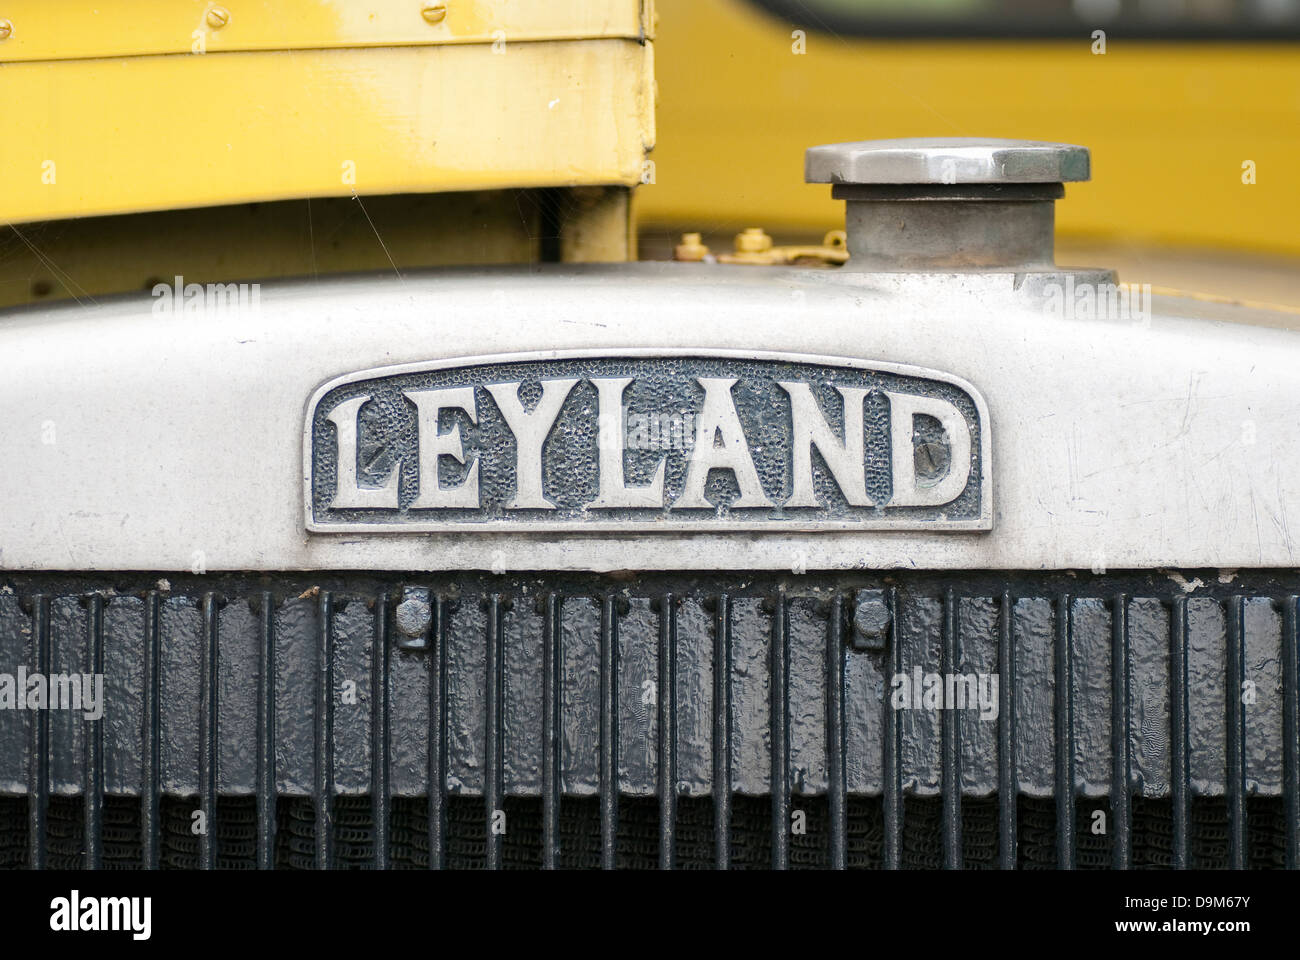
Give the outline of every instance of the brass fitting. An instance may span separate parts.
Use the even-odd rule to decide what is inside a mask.
[[[735,239],[735,254],[740,255],[762,254],[770,251],[773,245],[772,238],[761,228],[748,228],[742,233],[737,235]]]
[[[762,228],[750,228],[735,237],[735,253],[728,255],[719,255],[718,262],[730,264],[774,266],[793,265],[829,266],[843,264],[848,258],[845,232],[841,230],[831,231],[824,236],[822,245],[773,247],[772,239]]]
[[[710,256],[710,248],[703,244],[701,234],[697,232],[683,234],[681,241],[675,248],[674,259],[678,261],[695,262],[701,262]]]

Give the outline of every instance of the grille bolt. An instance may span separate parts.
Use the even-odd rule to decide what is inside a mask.
[[[423,6],[421,11],[423,19],[430,24],[436,24],[442,22],[445,18],[447,14],[447,5],[444,3],[428,3]]]
[[[395,624],[400,635],[397,640],[399,648],[409,650],[425,650],[428,645],[428,634],[432,621],[432,611],[427,591],[417,588],[403,588],[403,599],[395,609]]]
[[[855,593],[854,598],[855,603],[852,621],[852,644],[854,649],[864,651],[882,651],[886,645],[886,636],[891,624],[891,614],[883,592],[878,590],[860,590]]]
[[[8,39],[12,33],[12,23],[7,19],[0,19],[0,40]]]
[[[231,17],[227,9],[218,6],[209,10],[206,16],[206,21],[209,27],[214,30],[220,29],[226,25]]]

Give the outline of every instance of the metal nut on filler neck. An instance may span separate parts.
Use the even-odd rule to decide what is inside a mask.
[[[815,146],[806,151],[806,182],[833,184],[832,197],[847,201],[846,226],[849,260],[841,270],[867,272],[1061,273],[1054,260],[1054,203],[1064,195],[1064,183],[1090,179],[1090,150],[1078,145],[999,139],[955,138],[919,138],[853,142]],[[1109,271],[1087,271],[1110,277]]]

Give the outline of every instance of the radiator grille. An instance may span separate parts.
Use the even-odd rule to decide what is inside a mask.
[[[902,574],[886,577],[646,576],[633,579],[459,576],[383,580],[363,575],[133,578],[12,577],[0,593],[0,671],[103,673],[108,699],[104,720],[89,723],[66,712],[0,710],[0,867],[348,868],[353,867],[947,867],[1295,867],[1300,864],[1296,577],[1245,572],[1228,581],[1188,570],[1176,581],[1160,575]],[[1000,682],[995,721],[958,710],[907,712],[888,708],[889,677],[913,670],[996,673]],[[395,602],[412,583],[430,592],[433,622],[426,651],[403,650],[395,641]],[[853,614],[863,590],[881,591],[890,623],[877,648],[854,633]]]

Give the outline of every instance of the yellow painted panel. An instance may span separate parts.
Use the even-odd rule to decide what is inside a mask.
[[[576,188],[566,192],[559,198],[560,258],[563,262],[585,263],[600,262],[617,262],[637,259],[630,210],[630,190],[623,188]]]
[[[181,53],[212,53],[258,50],[467,43],[513,43],[553,39],[642,38],[651,32],[649,7],[640,0],[228,0],[219,4],[206,0],[7,0],[0,13],[12,25],[9,38],[0,43],[0,61],[59,60]],[[440,3],[446,10],[441,20],[429,23],[421,11]]]
[[[571,185],[633,185],[641,180],[644,154],[654,137],[651,46],[626,39],[519,44],[498,55],[485,46],[365,48],[8,64],[0,68],[7,124],[23,135],[0,137],[0,219],[14,222],[312,196],[340,196]]]
[[[1154,44],[1110,39],[1105,55],[1093,54],[1091,38],[1046,42],[871,42],[809,32],[804,54],[797,54],[791,26],[756,11],[741,0],[659,0],[658,67],[660,145],[655,154],[655,183],[640,189],[636,207],[643,224],[732,233],[751,225],[821,232],[842,222],[842,204],[831,201],[829,187],[802,184],[803,152],[809,145],[848,140],[917,136],[992,136],[1075,142],[1093,148],[1093,182],[1071,186],[1057,207],[1059,230],[1066,235],[1165,245],[1215,246],[1300,254],[1300,48],[1293,44]],[[1242,183],[1244,162],[1254,162],[1256,184]]]
[[[537,262],[542,231],[537,200],[514,190],[302,200],[55,221],[0,230],[0,307],[71,299],[87,304],[114,293],[148,290],[179,275],[188,283],[232,283],[284,277],[315,277],[354,271],[374,271],[390,275],[419,267]]]

